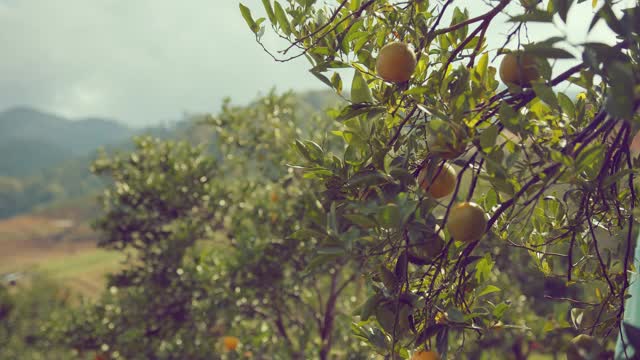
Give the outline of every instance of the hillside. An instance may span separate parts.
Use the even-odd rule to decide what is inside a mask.
[[[102,146],[121,142],[135,134],[133,130],[112,120],[93,118],[77,120],[72,120],[26,107],[15,107],[0,113],[0,153],[4,154],[0,162],[0,176],[21,177],[32,175],[41,170],[56,166],[64,161],[79,157],[83,157]]]
[[[109,151],[127,151],[132,145],[130,140],[132,136],[145,134],[165,139],[186,139],[196,143],[209,142],[213,147],[215,142],[211,129],[206,126],[194,126],[194,122],[198,119],[197,115],[190,116],[168,127],[157,127],[140,130],[129,129],[113,121],[96,118],[74,121],[29,108],[17,107],[0,113],[0,151],[3,155],[0,159],[0,219],[32,212],[44,207],[75,199],[82,201],[89,201],[87,195],[98,193],[105,183],[89,171],[90,164],[97,155],[97,149],[101,147]],[[292,95],[292,100],[298,104],[298,116],[304,117],[321,112],[329,106],[335,106],[340,100],[332,91],[310,91]]]
[[[77,155],[83,155],[103,145],[116,143],[125,139],[132,135],[135,131],[115,121],[101,118],[90,118],[73,120],[27,107],[15,107],[0,113],[0,143],[10,139],[18,139],[44,142],[59,146]]]

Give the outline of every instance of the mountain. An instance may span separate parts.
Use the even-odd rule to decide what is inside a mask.
[[[78,204],[85,204],[87,208],[94,208],[93,196],[106,186],[104,180],[92,175],[88,168],[97,154],[97,149],[103,147],[108,153],[116,151],[131,151],[133,147],[131,137],[138,135],[148,135],[163,139],[179,139],[199,143],[214,137],[212,129],[207,126],[198,126],[195,122],[199,117],[195,115],[189,116],[166,127],[160,126],[137,130],[130,129],[114,121],[96,118],[72,121],[68,119],[29,108],[18,107],[0,113],[0,219],[22,214],[32,213],[46,209],[54,209],[51,213],[59,213],[60,204],[74,203],[73,208],[78,208]],[[309,91],[293,95],[298,107],[297,115],[303,117],[322,112],[328,106],[335,106],[342,100],[330,91]]]
[[[15,107],[0,113],[0,155],[0,176],[20,177],[30,175],[40,170],[51,167],[73,158],[85,156],[102,146],[110,144],[123,142],[134,134],[133,130],[112,120],[97,118],[91,118],[73,121],[59,116],[43,112],[27,107]]]

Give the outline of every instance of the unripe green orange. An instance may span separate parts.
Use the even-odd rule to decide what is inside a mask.
[[[486,230],[487,220],[485,212],[479,205],[472,202],[463,202],[454,206],[450,211],[447,221],[447,229],[452,237],[456,240],[466,242],[472,242],[481,239]]]
[[[523,87],[527,87],[531,85],[531,81],[536,80],[540,76],[535,59],[532,57],[522,53],[507,53],[503,58],[499,70],[499,75],[504,84],[514,84]]]
[[[376,63],[376,71],[379,76],[386,81],[398,83],[402,83],[408,81],[411,77],[417,65],[416,55],[409,45],[401,42],[392,42],[382,47],[379,53]]]
[[[421,188],[428,192],[432,197],[438,199],[449,195],[454,191],[457,180],[456,176],[457,176],[455,169],[446,162],[442,167],[439,166],[432,170],[432,174],[429,174],[428,166],[425,166],[420,172],[418,176],[418,182]]]

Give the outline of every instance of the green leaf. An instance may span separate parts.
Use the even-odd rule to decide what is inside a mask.
[[[539,9],[534,9],[536,10],[529,11],[523,14],[511,17],[508,21],[511,22],[549,22],[549,23],[553,21],[553,14]]]
[[[247,24],[252,31],[252,32],[257,33],[259,29],[259,27],[255,22],[252,17],[250,10],[250,9],[241,3],[239,3],[239,7],[242,15]]]
[[[489,285],[483,289],[478,295],[478,297],[501,291],[501,289],[493,285]]]
[[[486,254],[476,265],[476,272],[475,277],[478,282],[482,283],[488,279],[494,265],[494,262],[489,254]]]
[[[407,256],[406,252],[402,252],[402,253],[397,259],[394,273],[395,273],[396,277],[400,282],[404,282],[406,278],[407,274],[407,264],[408,266]]]
[[[520,132],[522,128],[520,123],[521,119],[518,113],[510,106],[503,101],[500,106],[499,113],[499,119],[502,125],[507,129],[516,134]]]
[[[572,59],[576,57],[564,49],[556,48],[544,43],[524,45],[524,53],[533,55],[540,58],[549,59]]]
[[[532,86],[536,96],[549,105],[553,107],[559,107],[558,101],[551,87],[543,83],[539,82],[533,82]]]
[[[306,147],[300,140],[296,139],[295,142],[296,147],[299,153],[306,159],[310,161],[311,161],[311,158],[309,153]]]
[[[608,64],[605,64],[607,73],[609,73],[611,86],[610,93],[608,95],[605,107],[608,113],[617,118],[630,119],[633,117],[634,107],[634,102],[633,89],[635,88],[634,75],[631,64],[618,61],[614,61]]]
[[[310,70],[311,73],[317,78],[327,85],[332,88],[334,87],[334,84],[324,75],[321,72],[317,71]]]
[[[287,36],[291,34],[291,27],[289,21],[285,12],[280,3],[276,1],[274,4],[275,8],[275,16],[281,29]]]
[[[332,86],[336,91],[339,94],[341,94],[342,90],[342,80],[338,72],[334,72],[331,79]]]
[[[562,21],[566,23],[567,19],[567,15],[570,8],[573,2],[573,0],[553,0],[554,4],[554,7],[558,12],[562,20]]]
[[[495,318],[497,319],[501,319],[506,311],[510,306],[503,302],[499,304],[494,308],[492,313]]]
[[[597,145],[591,146],[580,152],[576,159],[575,164],[576,168],[576,172],[579,173],[590,167],[596,166],[600,163],[600,159],[604,154],[605,146],[601,144]]]
[[[272,24],[276,24],[277,20],[274,13],[271,3],[271,0],[262,0],[262,2],[266,12],[269,19]]]
[[[347,182],[347,186],[352,186],[361,185],[365,187],[373,186],[383,184],[388,182],[389,180],[386,175],[378,171],[372,170],[364,170],[366,171],[359,172],[353,175]]]
[[[625,169],[615,173],[616,174],[604,178],[602,182],[602,188],[606,188],[615,183],[619,181],[624,177],[629,175],[630,174],[635,172],[634,170],[630,169]]]
[[[560,106],[563,112],[569,116],[570,118],[574,118],[576,114],[575,113],[575,105],[571,99],[565,94],[561,92],[557,94],[557,99]]]
[[[345,218],[355,224],[364,228],[372,228],[377,226],[377,224],[374,220],[369,218],[369,217],[359,214],[345,214],[344,217]]]
[[[390,290],[392,293],[396,291],[400,285],[398,280],[393,272],[388,269],[384,266],[381,266],[380,272],[380,276],[383,284],[384,284],[386,288]]]
[[[369,297],[365,303],[363,304],[359,313],[361,320],[364,321],[368,320],[371,315],[373,315],[373,310],[374,312],[375,308],[381,300],[383,298],[378,294],[374,294],[373,296]]]
[[[594,26],[600,19],[604,19],[610,29],[620,35],[624,35],[625,31],[622,25],[615,15],[609,1],[605,1],[603,5],[593,18],[591,23],[589,27],[590,32]]]
[[[381,106],[376,106],[368,104],[353,104],[345,107],[341,110],[340,114],[336,117],[336,121],[345,121],[349,119],[354,118],[361,115],[366,114],[370,117],[376,116],[386,112],[388,108]]]
[[[480,144],[483,150],[483,151],[487,152],[496,144],[496,140],[498,136],[499,132],[498,126],[494,125],[482,131],[480,138]]]
[[[362,74],[358,70],[354,70],[354,75],[351,87],[351,101],[354,103],[372,103],[373,99],[372,94],[367,82],[364,78]]]
[[[322,148],[316,143],[312,141],[308,140],[304,140],[304,145],[306,148],[310,158],[312,161],[316,161],[320,160],[324,158],[324,152]]]
[[[401,215],[400,209],[397,204],[393,203],[389,203],[381,208],[381,209],[377,214],[377,220],[383,227],[387,228],[391,228],[398,227],[400,224],[402,216]]]
[[[476,71],[481,81],[483,81],[486,77],[487,73],[489,56],[488,57],[488,52],[485,52],[480,58],[476,67]]]

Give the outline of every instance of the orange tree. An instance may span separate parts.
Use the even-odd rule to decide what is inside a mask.
[[[44,329],[53,343],[62,343],[81,352],[96,352],[115,359],[196,359],[237,358],[248,352],[258,359],[282,358],[305,359],[320,356],[326,360],[331,352],[347,359],[363,359],[366,353],[349,337],[351,320],[349,311],[359,299],[359,272],[343,260],[328,264],[314,259],[316,245],[304,235],[318,233],[334,223],[326,214],[331,209],[317,183],[303,179],[302,174],[285,166],[296,158],[289,139],[299,135],[311,137],[327,148],[336,148],[324,135],[332,120],[303,111],[297,98],[291,94],[279,96],[272,93],[246,107],[236,107],[226,101],[220,114],[200,116],[182,131],[184,136],[201,144],[195,146],[186,141],[164,141],[145,137],[136,140],[134,152],[104,156],[95,162],[93,170],[110,181],[102,199],[103,211],[95,226],[101,235],[100,247],[128,252],[130,256],[122,271],[110,276],[107,290],[97,303],[89,303],[72,311],[56,312]]]
[[[355,263],[366,272],[370,295],[355,319],[354,334],[383,355],[406,357],[413,351],[435,348],[441,354],[467,352],[478,358],[484,352],[509,350],[517,358],[525,358],[530,339],[545,343],[549,352],[565,347],[558,334],[576,335],[580,331],[610,339],[619,330],[629,278],[637,212],[637,161],[629,146],[640,121],[637,111],[640,100],[640,6],[624,8],[612,1],[596,1],[590,27],[603,22],[616,36],[612,44],[594,43],[572,44],[563,35],[523,44],[529,22],[566,22],[570,7],[589,6],[582,1],[490,1],[484,13],[470,13],[454,0],[436,1],[341,0],[322,2],[311,0],[263,1],[265,17],[254,18],[249,8],[241,4],[240,10],[260,46],[277,61],[284,62],[305,56],[311,64],[310,72],[338,93],[344,95],[342,75],[352,73],[349,103],[333,114],[342,125],[332,133],[343,140],[345,149],[333,153],[312,142],[296,142],[300,155],[298,163],[307,177],[325,182],[331,224],[323,233],[306,233],[324,263]],[[488,48],[487,34],[505,14],[512,27],[499,48]],[[277,53],[261,43],[267,28],[290,43]],[[431,192],[442,171],[449,173],[449,164],[455,169],[454,183]],[[569,85],[582,91],[575,99],[563,92]],[[568,69],[558,72],[556,64],[560,59],[573,63]],[[505,54],[498,72],[495,56]]]

